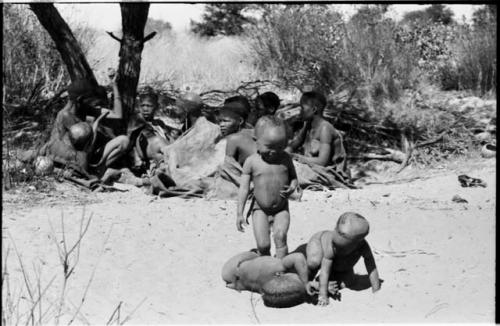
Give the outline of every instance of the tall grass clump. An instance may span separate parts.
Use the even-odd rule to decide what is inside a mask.
[[[244,37],[230,36],[223,36],[211,38],[202,38],[187,32],[172,32],[154,38],[145,44],[142,56],[140,83],[151,84],[167,84],[175,88],[184,90],[188,88],[193,91],[200,92],[216,89],[235,89],[244,81],[254,80],[263,78],[263,74],[254,66],[249,45]],[[108,67],[117,65],[118,61],[117,55],[119,44],[103,33],[97,40],[95,47],[89,52],[89,60],[97,71],[105,71]]]

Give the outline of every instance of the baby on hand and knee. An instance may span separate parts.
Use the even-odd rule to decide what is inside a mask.
[[[295,190],[298,184],[296,173],[291,157],[284,151],[287,144],[287,135],[285,123],[277,117],[265,116],[259,119],[255,128],[255,134],[257,146],[257,152],[247,158],[243,166],[238,197],[237,216],[237,229],[243,232],[243,225],[249,225],[243,216],[244,206],[248,196],[251,180],[254,185],[254,196],[250,210],[252,214],[253,228],[258,250],[261,255],[270,255],[270,232],[272,227],[274,240],[276,248],[276,258],[282,258],[288,254],[288,248],[286,239],[290,221],[288,198]]]
[[[348,212],[340,216],[334,231],[321,231],[313,235],[307,245],[306,250],[307,261],[308,267],[313,276],[319,270],[319,292],[318,305],[328,305],[329,279],[333,279],[337,281],[340,287],[349,287],[354,286],[355,278],[353,267],[361,257],[363,257],[372,291],[375,292],[380,289],[380,281],[374,258],[370,247],[365,239],[369,231],[369,225],[367,220],[362,216],[356,213]]]

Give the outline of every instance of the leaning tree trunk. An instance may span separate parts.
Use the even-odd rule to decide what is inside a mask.
[[[33,3],[29,6],[35,14],[42,25],[50,35],[55,44],[57,49],[61,55],[61,57],[65,64],[70,77],[72,81],[79,79],[86,79],[91,81],[97,83],[94,75],[85,57],[85,56],[71,30],[52,3]]]
[[[122,19],[122,27],[123,35],[121,39],[108,32],[112,37],[120,42],[119,61],[117,83],[120,91],[126,121],[134,109],[135,98],[140,74],[141,57],[142,51],[144,47],[144,43],[153,37],[157,33],[153,33],[144,38],[144,30],[147,20],[149,9],[149,3],[120,3]]]

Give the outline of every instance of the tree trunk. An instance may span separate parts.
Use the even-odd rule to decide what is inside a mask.
[[[120,59],[119,62],[117,82],[122,98],[126,122],[134,109],[135,100],[140,73],[141,57],[144,43],[148,40],[144,38],[144,30],[147,20],[149,9],[149,3],[120,3],[122,22],[123,37],[120,41],[121,44],[119,54]]]
[[[52,3],[33,3],[29,6],[35,14],[42,25],[50,35],[65,64],[72,82],[78,79],[86,79],[91,81],[97,83],[94,75],[78,43],[71,30]]]

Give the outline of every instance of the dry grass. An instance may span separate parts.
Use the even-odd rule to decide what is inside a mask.
[[[96,275],[96,271],[113,228],[109,230],[89,279],[78,302],[74,304],[68,296],[69,283],[78,265],[86,262],[80,262],[80,252],[85,235],[89,229],[92,218],[92,213],[88,218],[83,210],[78,232],[74,241],[69,240],[70,235],[65,228],[66,223],[63,212],[61,213],[60,226],[58,231],[60,238],[56,235],[56,230],[49,220],[51,232],[50,236],[57,250],[62,273],[56,273],[45,283],[46,278],[42,277],[42,267],[40,263],[32,262],[32,270],[27,267],[11,235],[7,231],[9,242],[8,246],[4,247],[4,238],[2,238],[3,257],[2,266],[2,303],[1,316],[3,325],[35,325],[54,324],[58,326],[61,322],[70,325],[75,322],[91,324],[81,312],[91,285]],[[120,319],[119,312],[122,301],[109,319],[108,324],[112,322],[121,325],[129,320],[134,312],[141,306],[145,299],[125,318]],[[17,265],[12,260],[17,260]],[[11,254],[12,250],[16,256]]]
[[[159,81],[167,83],[183,90],[189,89],[196,92],[200,92],[216,89],[235,89],[244,81],[267,78],[266,73],[260,72],[253,64],[253,59],[248,44],[244,38],[238,37],[221,37],[210,39],[201,38],[189,33],[180,32],[176,33],[167,33],[155,38],[145,44],[142,59],[140,83],[155,83]],[[116,67],[118,63],[118,56],[119,44],[103,33],[98,36],[95,46],[89,52],[88,60],[96,72],[98,79],[102,82],[106,81],[105,72],[108,67]]]

